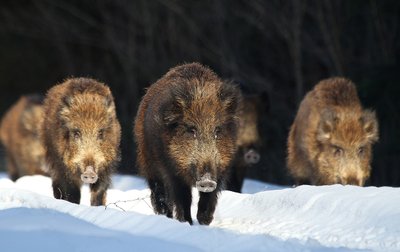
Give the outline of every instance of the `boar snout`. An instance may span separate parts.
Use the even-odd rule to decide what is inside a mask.
[[[244,155],[244,159],[247,164],[256,164],[258,163],[260,159],[260,155],[257,151],[253,149],[250,149],[246,151]]]
[[[196,187],[199,192],[206,192],[204,193],[213,192],[216,188],[218,183],[211,179],[211,177],[210,173],[207,173],[199,178],[196,182]]]
[[[93,184],[97,182],[98,178],[98,176],[96,172],[95,172],[93,167],[91,166],[87,166],[84,172],[81,176],[81,180],[85,183],[89,184]]]

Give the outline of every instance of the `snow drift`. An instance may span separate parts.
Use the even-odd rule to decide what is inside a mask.
[[[143,179],[137,177],[117,175],[113,177],[113,189],[108,190],[107,206],[91,207],[89,201],[90,196],[88,187],[83,187],[81,205],[53,199],[50,178],[39,176],[30,176],[22,177],[14,183],[3,174],[0,180],[0,251],[90,251],[266,251],[354,251],[361,250],[384,251],[400,251],[400,189],[389,187],[363,187],[337,185],[327,186],[300,186],[296,188],[286,188],[249,180],[245,180],[244,195],[223,190],[211,226],[190,225],[153,214],[149,197],[150,193]],[[198,197],[194,197],[191,211],[195,214]]]

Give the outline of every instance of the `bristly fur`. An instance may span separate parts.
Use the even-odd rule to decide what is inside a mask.
[[[223,83],[213,71],[197,63],[193,63],[174,67],[148,89],[140,104],[135,121],[134,132],[137,148],[137,162],[139,170],[147,179],[151,192],[152,203],[156,213],[172,217],[174,208],[176,212],[175,216],[178,220],[192,222],[190,213],[191,197],[191,188],[202,175],[209,173],[211,179],[217,182],[217,189],[210,193],[200,193],[199,208],[197,218],[201,224],[209,224],[212,220],[217,200],[217,194],[223,185],[228,168],[236,150],[237,124],[237,113],[241,100],[239,90],[234,86]]]
[[[42,104],[43,100],[43,96],[35,94],[23,96],[7,111],[2,120],[0,128],[0,139],[6,151],[6,158],[7,168],[10,178],[14,181],[20,177],[26,175],[31,175],[38,174],[45,175],[46,168],[44,154],[44,148],[38,137],[39,133],[39,127],[38,127],[43,119],[43,108]]]
[[[289,133],[288,142],[288,154],[287,165],[290,173],[298,184],[302,183],[321,184],[334,184],[334,183],[363,185],[370,175],[370,166],[372,146],[378,139],[378,123],[374,112],[363,110],[358,97],[355,85],[350,80],[343,78],[331,78],[322,81],[315,86],[313,90],[308,93],[300,105],[297,115]]]
[[[46,117],[42,125],[41,138],[46,149],[46,156],[53,182],[53,191],[55,198],[67,200],[76,203],[80,203],[80,188],[82,184],[81,175],[87,166],[91,166],[98,175],[98,181],[90,185],[91,191],[91,205],[105,205],[106,191],[110,184],[111,174],[120,160],[119,146],[120,142],[120,125],[117,119],[112,94],[108,87],[104,84],[88,78],[73,78],[67,80],[63,83],[55,86],[48,91],[44,104]]]

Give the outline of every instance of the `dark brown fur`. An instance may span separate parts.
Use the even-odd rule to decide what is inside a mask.
[[[300,105],[299,110],[290,131],[288,139],[288,165],[289,171],[298,184],[303,183],[308,183],[319,185],[339,183],[344,184],[353,184],[363,186],[370,173],[370,165],[372,144],[378,140],[378,123],[374,112],[367,110],[363,110],[358,97],[355,85],[349,80],[342,78],[332,78],[321,81],[305,97]]]
[[[14,181],[20,177],[26,175],[30,175],[39,174],[44,175],[46,170],[43,145],[41,143],[39,137],[39,126],[43,117],[43,97],[39,95],[27,95],[21,97],[6,113],[1,121],[0,130],[0,139],[5,149],[7,168],[10,178]]]
[[[80,189],[83,183],[90,183],[91,195],[91,205],[105,205],[106,192],[110,184],[110,176],[119,160],[120,126],[116,116],[114,103],[112,94],[107,86],[92,79],[86,78],[73,78],[67,80],[63,83],[55,86],[49,90],[44,102],[44,109],[46,116],[43,124],[41,137],[46,150],[46,157],[53,182],[53,197],[80,204]]]
[[[227,183],[226,189],[237,192],[241,192],[245,176],[248,169],[259,162],[260,158],[261,137],[259,131],[260,118],[263,112],[267,111],[267,104],[268,100],[266,94],[258,95],[249,95],[243,94],[243,100],[239,115],[239,120],[238,137],[237,141],[238,149],[235,156]]]
[[[137,161],[139,169],[146,178],[150,187],[152,204],[156,213],[172,217],[174,209],[176,218],[180,221],[187,221],[192,224],[190,209],[192,199],[191,190],[192,186],[196,186],[200,193],[197,216],[199,223],[208,225],[212,220],[217,201],[217,195],[224,183],[228,168],[236,150],[236,143],[237,113],[240,100],[240,94],[237,88],[223,83],[211,70],[196,63],[192,63],[173,68],[164,76],[148,89],[140,104],[135,123],[134,133],[136,138],[138,155]]]

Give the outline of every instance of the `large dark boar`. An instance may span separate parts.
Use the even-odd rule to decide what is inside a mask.
[[[287,164],[290,172],[297,184],[304,183],[319,185],[339,183],[344,184],[351,184],[363,186],[370,173],[371,150],[372,144],[378,140],[378,123],[374,112],[367,110],[363,110],[358,97],[355,85],[349,80],[342,78],[331,78],[322,81],[315,86],[313,90],[308,93],[300,105],[298,113],[291,128],[288,139],[288,155]]]
[[[237,143],[238,149],[234,158],[227,183],[226,189],[237,192],[241,192],[245,176],[248,169],[256,164],[260,161],[261,138],[259,128],[261,117],[268,107],[268,98],[266,93],[258,94],[249,94],[242,90],[243,95],[242,104],[239,114],[239,123]]]
[[[212,221],[217,201],[217,195],[223,185],[231,161],[236,151],[237,123],[237,116],[240,99],[240,94],[237,88],[223,83],[213,71],[199,64],[193,63],[173,68],[164,76],[148,89],[140,104],[135,122],[134,133],[136,138],[138,155],[138,168],[146,178],[151,191],[151,200],[155,213],[162,214],[172,217],[174,210],[176,219],[192,223],[190,208],[192,199],[192,186],[196,187],[200,195],[197,216],[199,223],[207,225]]]
[[[112,94],[107,86],[92,79],[86,78],[73,78],[55,86],[49,90],[44,102],[44,111],[46,115],[42,128],[42,138],[46,151],[46,155],[52,180],[54,198],[67,200],[74,203],[80,203],[80,188],[83,183],[89,184],[91,192],[91,205],[105,205],[106,191],[110,184],[111,174],[119,160],[120,126],[116,116],[115,107]]]
[[[39,126],[43,117],[43,97],[39,95],[34,94],[23,96],[8,110],[1,121],[0,130],[0,139],[5,149],[7,169],[10,177],[13,181],[17,180],[20,176],[39,174],[44,175],[46,168],[44,154],[44,149],[39,138]]]

